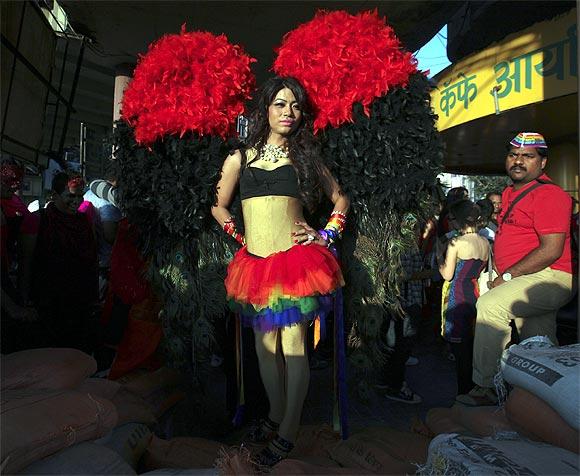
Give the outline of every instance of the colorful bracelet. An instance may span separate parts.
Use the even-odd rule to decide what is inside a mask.
[[[238,232],[236,226],[234,217],[230,216],[229,218],[224,221],[223,229],[226,233],[234,238],[239,244],[243,246],[246,244],[244,235]]]
[[[327,242],[329,246],[341,238],[343,232],[346,225],[346,219],[347,217],[345,213],[336,210],[333,211],[327,224],[324,229],[319,231],[319,233],[323,239]]]

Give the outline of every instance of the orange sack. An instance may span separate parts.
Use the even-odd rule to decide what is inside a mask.
[[[540,398],[529,392],[516,386],[510,393],[505,406],[507,418],[517,426],[523,429],[540,440],[558,447],[563,448],[576,453],[580,453],[579,448],[579,432],[566,423],[566,422],[556,411]]]

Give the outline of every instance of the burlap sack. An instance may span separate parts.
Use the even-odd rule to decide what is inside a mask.
[[[273,467],[270,474],[279,475],[296,475],[300,474],[317,475],[353,475],[368,474],[367,470],[360,468],[343,468],[339,466],[333,466],[313,464],[302,460],[294,459],[285,459]]]
[[[67,390],[53,391],[9,390],[2,393],[1,425],[2,429],[1,447],[2,459],[1,467],[2,473],[12,474],[36,461],[82,441],[96,439],[106,434],[117,425],[117,411],[111,402],[92,395]]]
[[[467,429],[460,424],[454,417],[453,412],[451,408],[432,408],[427,412],[426,419],[426,425],[431,432],[435,435],[447,433],[453,433],[464,434],[468,433]]]
[[[218,470],[214,468],[190,469],[174,469],[160,469],[145,473],[141,473],[142,476],[219,476],[220,474]]]
[[[562,475],[566,474],[573,475],[578,475],[578,455],[563,449],[542,443],[525,440],[497,440],[489,437],[481,438],[472,436],[452,434],[440,434],[433,439],[429,448],[429,455],[427,463],[418,474],[425,475],[443,474],[450,475],[460,474],[465,475]]]
[[[167,440],[163,440],[153,436],[142,460],[142,468],[146,471],[165,468],[212,468],[218,456],[218,453],[223,444],[218,442],[200,438],[183,437]]]
[[[447,433],[470,434],[478,436],[493,436],[502,431],[516,431],[512,424],[508,421],[502,408],[496,406],[486,407],[468,407],[460,404],[456,404],[450,408],[436,408],[432,409],[427,413],[426,422],[430,430],[436,435]]]
[[[136,370],[116,380],[128,390],[146,399],[155,393],[162,389],[177,386],[182,382],[182,377],[179,371],[165,367],[162,367],[152,373],[142,369]]]
[[[148,425],[152,425],[157,422],[153,407],[142,398],[139,396],[134,394],[126,389],[121,387],[112,400],[117,410],[118,416],[118,423],[119,425],[127,423],[140,423]]]
[[[138,469],[139,462],[148,447],[152,437],[152,433],[147,426],[137,423],[128,423],[117,427],[106,436],[95,441],[95,443],[106,447],[116,452],[127,463],[134,469]]]
[[[415,473],[417,466],[426,462],[430,439],[422,435],[394,430],[387,427],[372,427],[352,436],[347,441],[341,441],[329,449],[330,457],[344,467],[351,468],[361,468],[369,472],[377,474],[400,474]]]
[[[25,468],[20,474],[31,475],[132,475],[138,474],[127,463],[123,458],[110,449],[90,442],[84,442],[69,448],[66,448],[53,455],[38,461]]]
[[[97,371],[96,361],[90,356],[79,350],[64,348],[44,348],[21,351],[2,356],[0,360],[0,368],[1,388],[5,390],[26,389],[44,389],[55,390],[76,388],[88,377]]]
[[[520,427],[530,434],[532,438],[576,453],[580,453],[579,449],[580,445],[579,436],[579,432],[566,423],[562,417],[551,407],[545,402],[530,392],[520,388],[515,387],[510,393],[505,406],[506,410],[506,415],[509,421]]]
[[[185,394],[178,386],[182,380],[182,376],[178,371],[165,367],[163,367],[153,372],[150,372],[143,369],[136,370],[115,381],[120,383],[123,389],[144,399],[151,408],[154,416],[158,419],[174,406],[185,398]]]
[[[173,387],[163,388],[150,395],[146,399],[147,403],[151,405],[155,417],[159,419],[168,411],[180,402],[185,399],[186,395],[181,389]]]
[[[88,393],[112,401],[122,386],[117,382],[102,378],[88,378],[83,381],[76,390],[82,393]]]
[[[580,431],[580,374],[578,367],[580,360],[580,344],[576,344],[559,347],[554,346],[547,337],[537,336],[526,339],[517,345],[513,345],[503,352],[501,362],[502,377],[510,384],[524,389],[540,398],[547,403],[573,428]]]
[[[332,430],[329,425],[324,424],[322,425],[305,425],[300,427],[294,448],[290,455],[291,458],[298,459],[303,459],[308,456],[319,456],[324,458],[328,458],[328,448],[336,444],[340,439],[340,435]]]

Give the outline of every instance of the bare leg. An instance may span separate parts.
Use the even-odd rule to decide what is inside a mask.
[[[281,352],[279,348],[279,330],[265,333],[261,332],[255,330],[255,343],[261,376],[269,401],[270,405],[269,418],[274,422],[279,423],[283,420],[286,403],[285,384],[285,379],[283,363]]]
[[[287,397],[284,417],[280,425],[279,431],[279,435],[290,442],[294,442],[299,428],[303,404],[307,394],[310,376],[310,372],[305,343],[307,331],[307,324],[303,323],[296,325],[289,326],[281,329],[281,344],[286,363],[286,371]]]

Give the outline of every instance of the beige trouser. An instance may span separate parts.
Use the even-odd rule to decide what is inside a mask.
[[[482,387],[492,388],[494,375],[498,372],[500,358],[511,337],[510,320],[514,320],[521,340],[538,335],[546,336],[557,345],[556,330],[556,316],[558,309],[572,298],[573,276],[565,272],[546,268],[536,273],[521,276],[492,289],[478,299],[473,361],[473,382]]]

